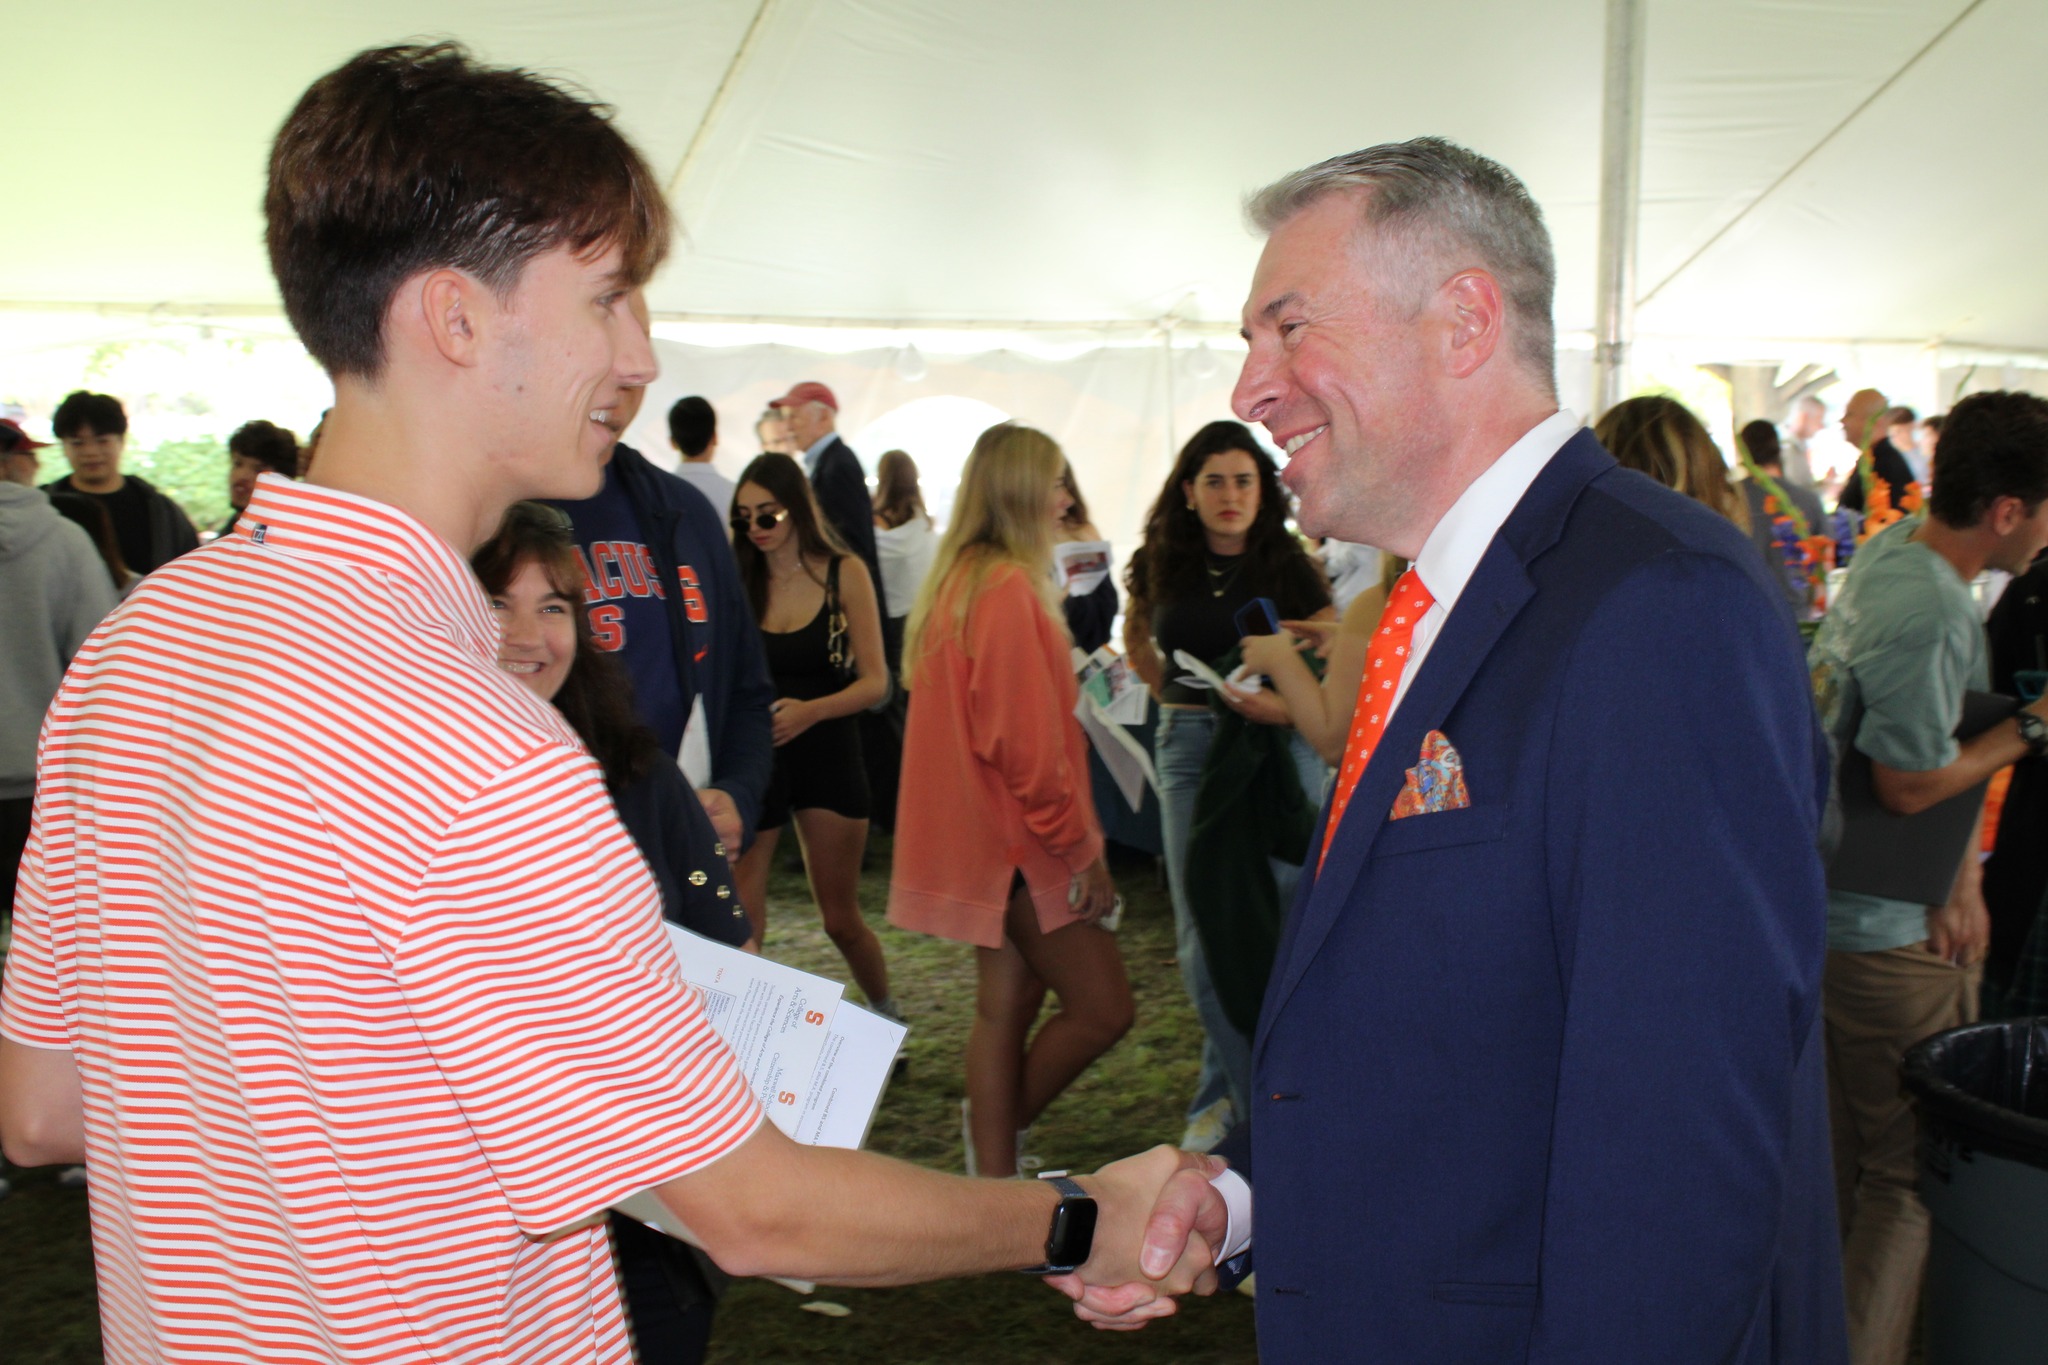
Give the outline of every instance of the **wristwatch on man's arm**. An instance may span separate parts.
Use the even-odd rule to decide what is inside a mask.
[[[1041,1275],[1069,1274],[1085,1263],[1090,1257],[1098,1210],[1094,1199],[1076,1182],[1061,1172],[1042,1175],[1062,1196],[1053,1213],[1046,1245],[1046,1262],[1026,1269],[1021,1273]]]
[[[2030,709],[2022,709],[2016,715],[2019,737],[2027,746],[2031,757],[2040,758],[2048,755],[2048,720]]]

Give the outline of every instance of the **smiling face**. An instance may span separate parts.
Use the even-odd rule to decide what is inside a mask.
[[[606,424],[612,431],[614,439],[613,449],[638,415],[644,403],[647,391],[645,382],[624,387],[620,390],[619,397]],[[628,311],[643,333],[651,337],[651,318],[643,290],[635,289],[627,298]]]
[[[574,613],[579,609],[571,596],[557,588],[538,559],[524,560],[502,593],[490,599],[502,631],[497,664],[544,701],[551,701],[563,684],[576,655],[577,637]]]
[[[117,492],[124,481],[119,467],[125,447],[125,434],[99,434],[90,426],[82,425],[62,439],[62,448],[71,470],[73,486],[81,491],[99,493]]]
[[[594,258],[578,257],[565,248],[544,252],[529,262],[496,318],[499,343],[490,354],[494,456],[518,498],[582,499],[597,492],[620,430],[658,371],[645,322],[644,304],[635,315],[635,291],[620,278],[620,254],[615,246]]]
[[[1193,479],[1182,482],[1182,489],[1203,527],[1211,550],[1218,553],[1240,553],[1244,538],[1259,511],[1261,494],[1257,464],[1250,452],[1229,449],[1208,457]]]
[[[1435,388],[1434,296],[1418,312],[1404,299],[1389,298],[1361,253],[1359,208],[1355,194],[1333,193],[1308,206],[1275,228],[1262,255],[1242,320],[1250,350],[1232,400],[1239,419],[1263,424],[1289,458],[1282,479],[1300,498],[1298,521],[1305,532],[1385,547],[1417,546],[1433,520],[1416,491],[1427,470],[1435,423],[1448,419]]]
[[[782,503],[757,484],[749,482],[741,485],[736,492],[734,502],[734,519],[745,518],[744,535],[754,547],[764,555],[772,554],[784,545],[795,532]],[[764,530],[760,528],[760,520],[766,515],[775,518],[774,527]]]
[[[230,462],[228,489],[231,507],[238,512],[246,509],[252,495],[256,479],[269,467],[261,461],[245,455],[233,455]]]

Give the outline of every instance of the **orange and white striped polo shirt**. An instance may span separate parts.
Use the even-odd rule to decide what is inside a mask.
[[[233,534],[152,574],[80,651],[44,726],[36,822],[22,870],[0,1027],[15,1042],[72,1051],[83,1081],[100,1301],[108,1361],[611,1362],[631,1359],[604,1226],[540,1241],[631,1193],[713,1162],[751,1134],[761,1114],[661,937],[656,887],[609,804],[598,770],[557,716],[494,666],[497,631],[485,597],[455,550],[391,506],[266,476]]]

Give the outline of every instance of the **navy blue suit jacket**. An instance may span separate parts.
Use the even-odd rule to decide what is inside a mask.
[[[743,841],[750,844],[774,766],[771,705],[776,698],[757,624],[733,555],[728,525],[699,490],[621,442],[612,455],[619,480],[640,521],[642,533],[665,583],[679,586],[682,569],[689,568],[703,599],[703,621],[692,620],[681,590],[666,593],[675,665],[684,707],[701,696],[712,753],[711,783],[732,798],[743,825]]]
[[[1303,877],[1256,1033],[1253,1117],[1219,1149],[1253,1181],[1259,1341],[1266,1361],[1471,1362],[1777,1362],[1830,1365],[1847,1359],[1818,1022],[1826,911],[1815,836],[1827,786],[1826,753],[1786,602],[1748,539],[1726,520],[1614,462],[1583,430],[1541,472],[1490,547],[1420,667],[1360,782],[1320,874]],[[1461,754],[1470,807],[1389,821],[1386,817],[1430,730],[1441,730]]]
[[[820,453],[816,467],[809,476],[818,505],[843,541],[866,565],[885,619],[893,607],[884,600],[873,520],[872,502],[860,460],[843,440],[835,435]]]

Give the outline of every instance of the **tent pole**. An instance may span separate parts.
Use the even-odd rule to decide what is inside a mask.
[[[1178,455],[1179,445],[1177,435],[1177,392],[1172,321],[1163,319],[1161,323],[1161,340],[1165,374],[1166,417],[1165,426],[1167,441],[1166,455],[1170,467]]]
[[[1643,0],[1607,0],[1601,150],[1601,166],[1593,394],[1595,417],[1626,396],[1629,388],[1629,350],[1633,332],[1640,185],[1644,31]]]
[[[666,198],[680,209],[679,195],[686,180],[709,136],[737,86],[738,79],[754,53],[760,36],[776,4],[776,0],[760,0],[759,6],[735,51],[696,128],[689,144],[666,185]]]

